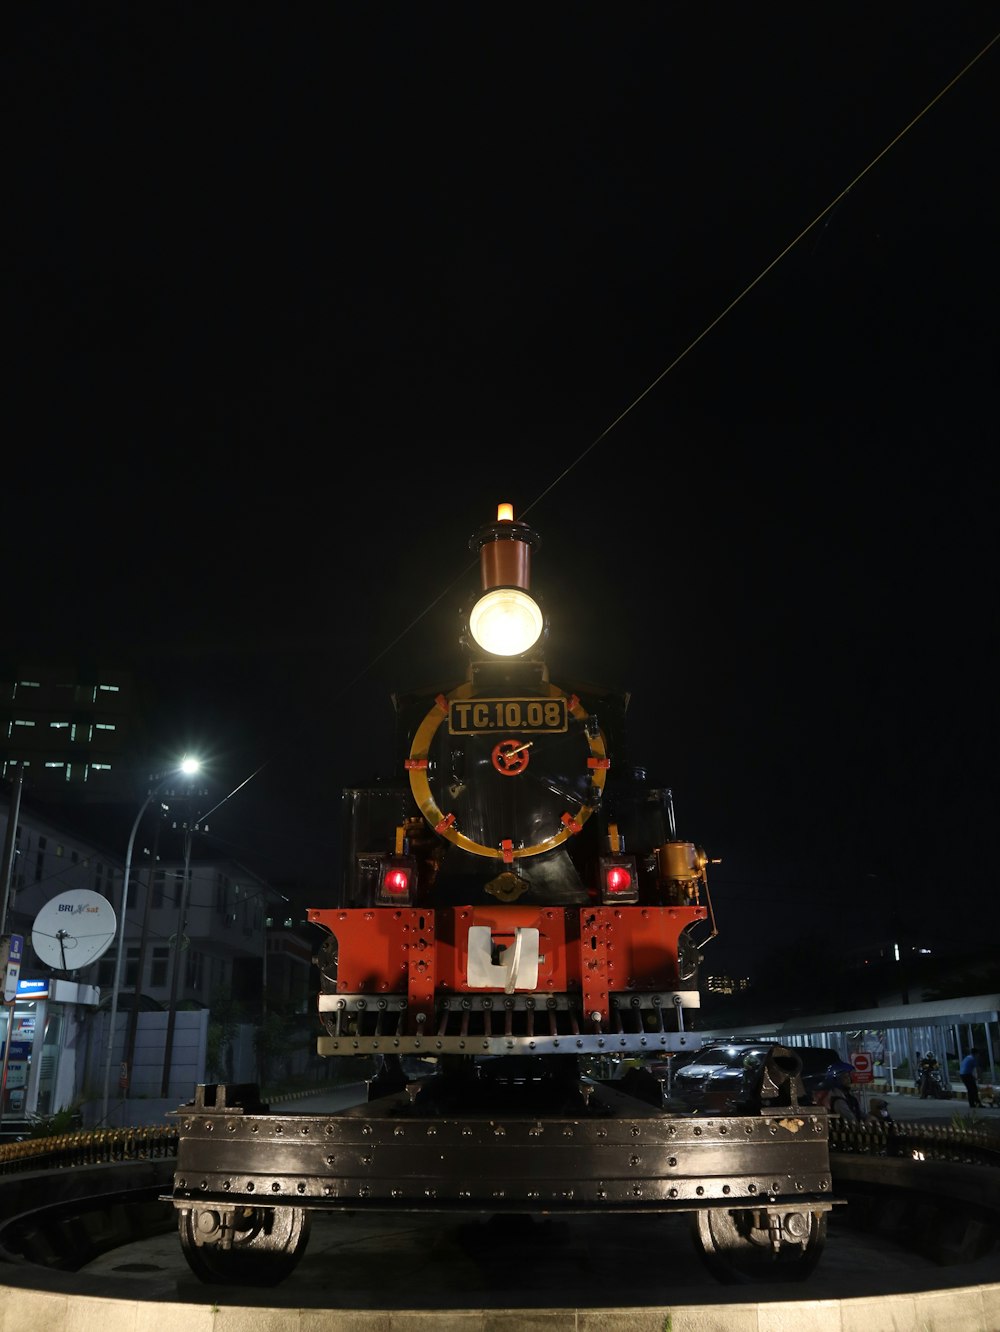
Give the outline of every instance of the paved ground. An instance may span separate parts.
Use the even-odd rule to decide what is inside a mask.
[[[463,1221],[415,1217],[358,1218],[318,1215],[305,1256],[284,1284],[258,1297],[269,1306],[347,1309],[462,1308],[656,1306],[675,1299],[722,1301],[727,1293],[698,1261],[684,1216],[658,1219],[576,1217],[557,1220],[510,1218]],[[939,1283],[942,1270],[880,1238],[861,1240],[846,1229],[834,1226],[818,1270],[807,1284],[810,1298],[841,1298],[862,1288],[868,1293],[875,1275],[878,1289],[908,1289]],[[219,1291],[202,1286],[190,1273],[173,1233],[106,1254],[83,1269],[82,1276],[137,1276],[154,1283],[162,1297],[198,1302]],[[978,1281],[1000,1281],[1000,1257],[968,1265]],[[807,1288],[797,1285],[769,1297],[802,1299]],[[749,1291],[741,1286],[737,1302],[746,1301]]]
[[[282,1286],[259,1292],[203,1286],[190,1274],[174,1233],[106,1254],[75,1276],[77,1292],[157,1304],[156,1332],[194,1332],[192,1314],[209,1306],[229,1316],[224,1326],[235,1332],[300,1332],[307,1310],[321,1311],[323,1332],[650,1332],[904,1332],[996,1332],[1000,1325],[1000,1250],[971,1263],[941,1268],[879,1236],[861,1235],[834,1221],[820,1265],[805,1284],[723,1287],[700,1265],[685,1217],[649,1218],[488,1219],[465,1221],[401,1216],[374,1218],[317,1216],[305,1256]]]
[[[876,1095],[889,1102],[893,1116],[898,1120],[931,1119],[950,1124],[957,1114],[965,1122],[971,1115],[982,1124],[1000,1124],[1000,1108],[984,1107],[974,1112],[970,1111],[964,1095],[947,1100],[924,1099],[911,1095],[884,1092],[870,1093],[862,1086],[856,1089],[865,1104]],[[358,1082],[333,1086],[329,1090],[272,1102],[272,1108],[288,1108],[319,1113],[358,1103],[364,1099],[366,1083]]]
[[[964,1096],[948,1100],[924,1099],[911,1095],[879,1092],[878,1096],[887,1101],[893,1118],[898,1122],[930,1121],[948,1127],[973,1125],[1000,1136],[1000,1108],[985,1107],[973,1110],[968,1105]],[[283,1108],[319,1113],[341,1109],[348,1105],[361,1103],[365,1098],[366,1086],[363,1082],[336,1087],[327,1092],[312,1094],[287,1101],[274,1101],[271,1109]],[[868,1109],[874,1095],[862,1087],[857,1089],[864,1109]]]
[[[895,1093],[869,1093],[863,1086],[858,1091],[865,1105],[876,1094],[888,1101],[897,1120],[930,1119],[946,1124],[952,1124],[958,1116],[963,1123],[972,1117],[981,1125],[996,1124],[1000,1131],[1000,1108],[986,1107],[971,1113],[963,1093],[949,1100],[921,1099],[915,1096]],[[332,1085],[327,1091],[273,1100],[272,1109],[287,1109],[322,1113],[362,1102],[366,1095],[366,1084],[362,1082]],[[138,1100],[125,1103],[111,1102],[106,1123],[113,1128],[129,1125],[170,1124],[174,1122],[172,1111],[177,1109],[176,1102]]]
[[[924,1099],[911,1095],[877,1093],[880,1097],[888,1102],[892,1116],[899,1122],[931,1120],[948,1126],[970,1124],[1000,1133],[1000,1108],[986,1107],[970,1110],[964,1095],[947,1100]],[[862,1098],[867,1102],[873,1098],[862,1091]]]

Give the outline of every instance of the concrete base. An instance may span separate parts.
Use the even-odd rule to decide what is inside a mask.
[[[228,1304],[207,1304],[197,1309],[185,1304],[138,1305],[118,1298],[76,1296],[71,1300],[31,1291],[19,1294],[16,1309],[0,1295],[0,1312],[11,1329],[15,1319],[46,1327],[46,1332],[75,1332],[100,1326],[103,1332],[211,1332],[264,1329],[268,1332],[529,1332],[699,1332],[918,1332],[995,1332],[1000,1326],[1000,1309],[994,1288],[940,1292],[916,1297],[889,1297],[881,1300],[810,1301],[771,1307],[756,1302],[719,1308],[689,1308],[673,1305],[650,1308],[621,1307],[585,1309],[377,1311],[267,1310]]]

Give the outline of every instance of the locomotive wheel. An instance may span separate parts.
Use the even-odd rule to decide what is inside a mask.
[[[692,1233],[698,1251],[715,1278],[730,1285],[755,1281],[794,1281],[806,1279],[814,1269],[822,1253],[827,1231],[827,1212],[797,1213],[793,1226],[799,1225],[803,1231],[802,1237],[790,1236],[783,1227],[779,1246],[774,1247],[765,1214],[753,1209],[727,1210],[704,1209],[694,1215]]]
[[[279,1284],[294,1270],[307,1245],[310,1228],[310,1213],[302,1208],[281,1208],[237,1207],[233,1223],[233,1243],[225,1249],[220,1242],[223,1233],[219,1213],[210,1208],[179,1209],[178,1225],[182,1251],[194,1275],[204,1283],[264,1287]]]

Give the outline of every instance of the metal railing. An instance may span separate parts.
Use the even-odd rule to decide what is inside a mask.
[[[974,1126],[948,1126],[921,1121],[871,1124],[855,1124],[833,1117],[829,1125],[830,1150],[835,1154],[851,1153],[868,1156],[883,1156],[921,1160],[939,1160],[989,1166],[1000,1166],[1000,1138],[995,1124],[985,1128]]]
[[[16,1142],[0,1145],[0,1175],[29,1171],[54,1170],[76,1166],[171,1157],[177,1157],[178,1129],[172,1126],[151,1126],[95,1131],[84,1131]]]

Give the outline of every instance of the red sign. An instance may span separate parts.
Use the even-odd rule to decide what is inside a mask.
[[[874,1076],[872,1055],[866,1051],[860,1051],[851,1055],[851,1063],[853,1068],[852,1083],[865,1083],[873,1081]]]

